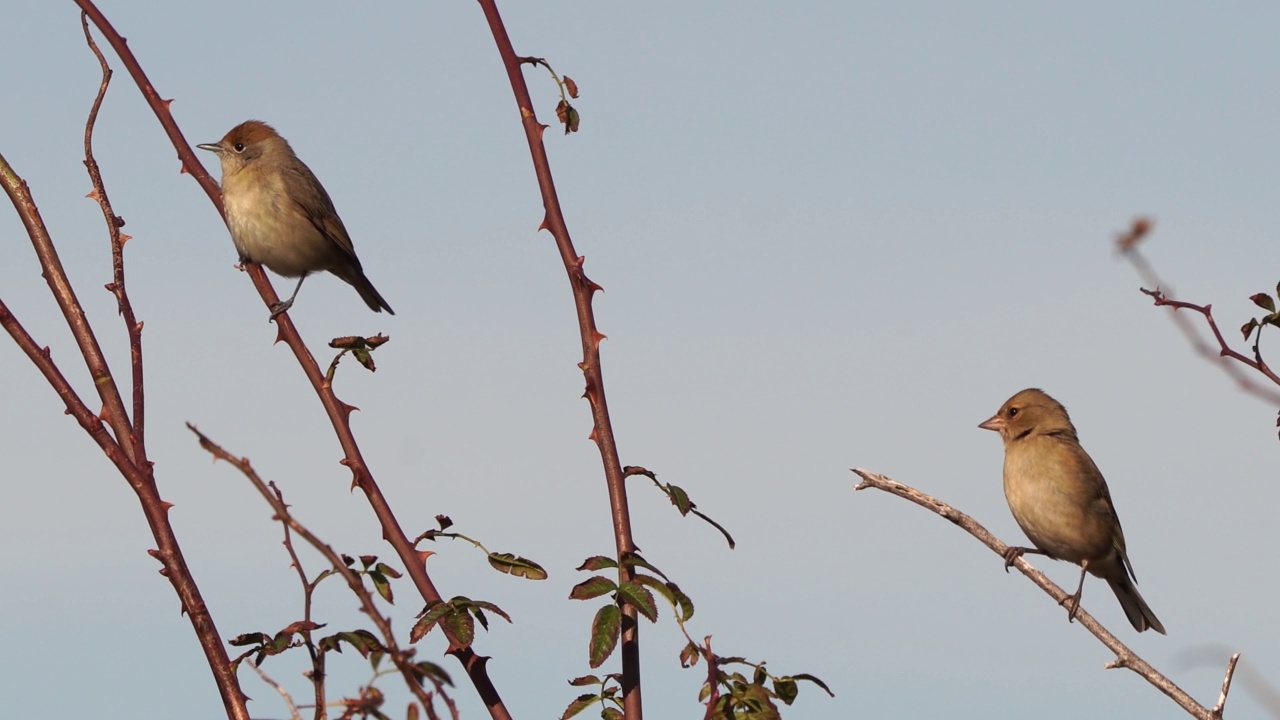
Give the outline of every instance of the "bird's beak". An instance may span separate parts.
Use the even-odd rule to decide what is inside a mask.
[[[222,147],[216,143],[197,144],[197,148],[216,153],[220,153],[222,151]]]
[[[1005,422],[997,414],[977,426],[980,428],[998,432],[1002,431],[1005,427]]]

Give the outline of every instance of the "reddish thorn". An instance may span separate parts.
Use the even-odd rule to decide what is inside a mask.
[[[117,285],[113,282],[111,283],[104,284],[104,288],[109,292],[113,293],[117,290]]]
[[[104,404],[97,415],[97,419],[101,422],[106,422],[108,416],[107,411]]]
[[[539,123],[537,126],[537,137],[539,141],[541,141],[544,133],[548,126],[544,124]]]
[[[163,509],[167,512],[175,506],[172,502],[162,501],[161,505]]]
[[[548,230],[548,219],[544,214],[544,218],[536,230],[538,231]]]
[[[171,98],[169,99],[162,99],[161,101],[164,105],[166,111],[175,100]]]
[[[154,558],[159,558],[160,553],[158,549],[148,549],[147,554]]]
[[[96,201],[100,198],[97,188],[92,189],[84,198],[92,199]]]
[[[165,577],[169,577],[169,573],[167,568],[163,567],[159,570],[159,574]]]
[[[596,428],[594,426],[589,434],[588,439],[594,442],[597,440]]]
[[[416,554],[420,563],[425,567],[427,559],[436,553],[434,551],[426,550],[421,551],[415,551]]]
[[[285,339],[283,333],[283,329],[277,325],[277,335],[272,345],[282,343]]]
[[[596,330],[595,337],[595,341],[597,351],[602,340],[608,339],[606,335]]]
[[[180,174],[190,174],[190,173],[185,163],[181,163],[180,168]]]
[[[122,246],[127,242],[133,238],[133,236],[122,233],[120,235],[120,241]]]
[[[600,285],[591,280],[584,275],[583,277],[588,289],[588,291],[592,293],[597,292],[603,292],[604,288]]]
[[[586,372],[587,368],[587,366],[586,361],[582,361],[577,364],[577,365],[581,371]]]
[[[585,261],[585,256],[577,256],[572,264],[572,268],[577,271],[581,272],[583,265]]]
[[[135,326],[135,332],[140,333],[143,329],[144,325],[144,321],[138,321]]]

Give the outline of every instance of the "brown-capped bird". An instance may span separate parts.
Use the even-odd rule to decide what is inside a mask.
[[[1151,629],[1164,635],[1165,629],[1138,592],[1120,524],[1104,477],[1081,445],[1064,406],[1042,391],[1034,388],[1021,391],[1006,401],[996,414],[978,427],[999,432],[1005,445],[1004,490],[1012,515],[1036,548],[1010,547],[1005,555],[1006,569],[1023,553],[1034,553],[1082,565],[1080,582],[1075,594],[1067,599],[1070,620],[1078,611],[1086,571],[1107,581],[1134,628],[1140,632]]]
[[[202,144],[197,147],[216,153],[221,162],[223,203],[228,226],[241,260],[261,264],[281,276],[300,278],[290,298],[272,307],[271,319],[290,309],[307,274],[326,270],[354,287],[372,311],[395,313],[365,275],[350,238],[327,192],[309,168],[295,155],[290,145],[270,125],[251,119],[230,130],[218,143]]]

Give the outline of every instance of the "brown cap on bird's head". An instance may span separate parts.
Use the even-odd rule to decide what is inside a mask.
[[[269,125],[259,120],[249,120],[241,123],[232,129],[217,143],[200,144],[196,147],[216,153],[221,157],[226,157],[233,153],[237,155],[246,154],[246,150],[250,151],[245,159],[250,159],[261,154],[264,147],[280,146],[292,153],[291,146]]]

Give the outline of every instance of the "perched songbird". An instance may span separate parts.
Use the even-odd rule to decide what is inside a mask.
[[[259,263],[281,276],[300,278],[290,298],[273,306],[271,319],[290,309],[305,277],[312,272],[328,271],[354,287],[372,311],[395,313],[364,274],[350,238],[328,194],[311,170],[296,156],[287,141],[266,123],[250,119],[229,131],[218,143],[202,144],[197,147],[216,153],[221,161],[223,202],[228,226],[241,261]]]
[[[1023,553],[1034,553],[1082,565],[1080,583],[1074,595],[1067,599],[1070,620],[1078,610],[1086,571],[1109,582],[1132,626],[1139,632],[1152,629],[1164,635],[1165,629],[1138,592],[1122,530],[1104,477],[1081,445],[1064,406],[1039,389],[1026,389],[1009,398],[996,414],[978,427],[999,432],[1005,445],[1004,490],[1012,515],[1036,548],[1010,547],[1005,555],[1006,569]]]

